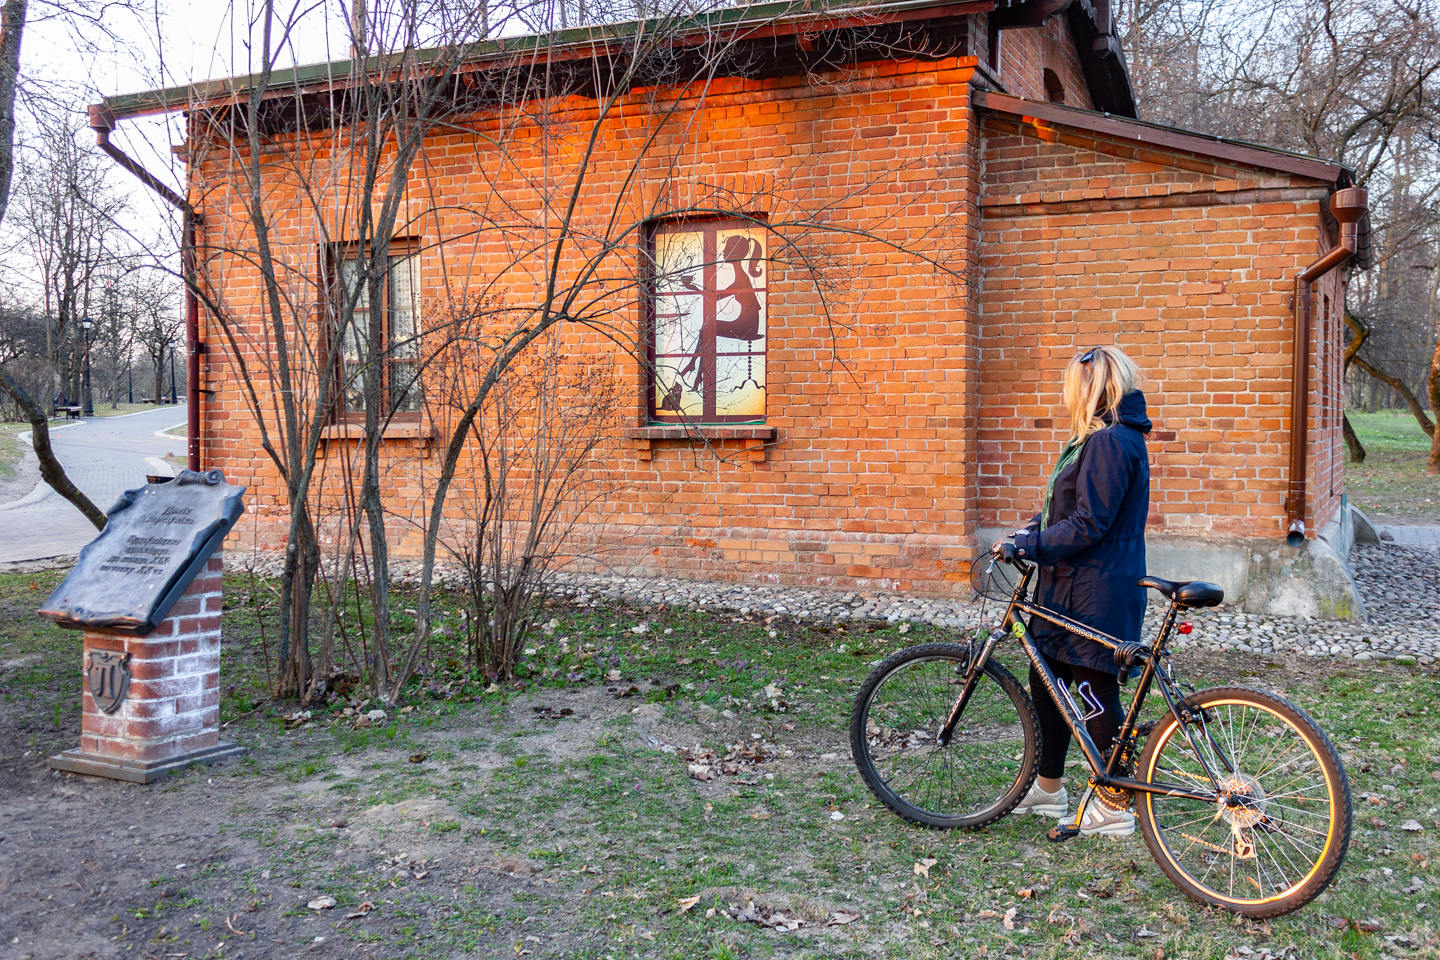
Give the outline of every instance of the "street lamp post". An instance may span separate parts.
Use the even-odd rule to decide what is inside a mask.
[[[177,402],[177,398],[175,376],[175,366],[174,362],[175,356],[175,349],[172,344],[170,352],[170,383],[171,387],[170,396],[170,404],[174,406]]]
[[[82,318],[81,323],[83,338],[83,366],[82,415],[91,418],[94,414],[91,380],[90,335],[94,322],[89,316]]]

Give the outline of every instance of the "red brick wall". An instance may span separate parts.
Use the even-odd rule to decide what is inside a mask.
[[[622,347],[639,336],[638,233],[625,235],[597,273],[613,338],[579,326],[564,327],[562,351],[613,371],[625,400],[600,457],[610,492],[591,507],[583,533],[605,544],[599,560],[608,569],[849,586],[936,589],[961,575],[977,530],[1030,516],[1060,439],[1057,372],[1074,352],[1097,342],[1119,342],[1142,364],[1153,408],[1154,518],[1163,532],[1272,536],[1280,532],[1288,439],[1290,299],[1294,276],[1325,244],[1317,212],[1325,189],[1275,174],[989,117],[983,138],[968,94],[973,60],[870,64],[823,79],[717,80],[703,101],[688,101],[631,180],[639,149],[670,102],[637,90],[599,131],[563,282],[619,228],[699,204],[720,203],[766,217],[791,245],[769,269],[767,415],[774,442],[722,437],[710,452],[690,440],[633,438],[645,411],[642,368]],[[568,184],[593,118],[593,102],[577,98],[551,104],[545,127],[491,116],[428,142],[410,180],[401,235],[419,242],[427,316],[433,324],[464,297],[520,308],[535,301],[546,260],[536,212],[565,199],[533,176],[542,166],[504,163],[486,138],[503,136],[518,157],[549,157],[550,184]],[[249,409],[241,365],[255,376],[262,406],[271,411],[274,357],[239,177],[220,140],[192,136],[192,198],[205,218],[200,242],[230,337],[213,316],[204,319],[205,461],[248,487],[246,515],[230,538],[235,547],[278,545],[289,517],[288,500]],[[313,382],[304,376],[323,352],[313,314],[322,241],[349,236],[333,201],[321,213],[301,197],[300,180],[334,177],[324,134],[292,152],[276,151],[264,177],[298,389],[313,406]],[[414,553],[453,414],[432,402],[422,424],[386,435],[382,476],[399,554]],[[355,486],[357,443],[323,439],[315,499],[323,521]],[[462,470],[446,511],[448,530],[462,530],[476,507],[475,476]],[[1026,46],[1061,28],[1057,20],[1040,29],[1006,31],[1016,79],[1028,77]],[[1334,511],[1327,476],[1311,483],[1315,519]],[[824,263],[826,295],[817,293],[802,263]],[[1318,465],[1335,442],[1323,434],[1312,450]],[[1316,330],[1322,344],[1339,343],[1334,325]],[[896,246],[943,261],[943,272]]]
[[[1042,26],[1004,29],[1000,34],[1001,51],[999,77],[1005,91],[1017,96],[1043,101],[1047,99],[1043,76],[1045,69],[1052,69],[1064,87],[1064,105],[1088,109],[1093,108],[1074,43],[1064,22],[1065,16],[1050,17]]]
[[[977,190],[969,83],[972,61],[868,64],[817,84],[798,76],[763,81],[717,80],[705,101],[686,104],[673,128],[663,131],[638,183],[624,183],[663,103],[638,90],[601,130],[582,205],[576,259],[592,251],[617,207],[624,227],[731,191],[795,243],[769,271],[768,424],[777,434],[763,454],[736,456],[746,442],[718,441],[719,460],[690,441],[615,439],[602,451],[615,492],[591,514],[612,546],[602,559],[610,566],[714,577],[765,577],[787,581],[912,586],[950,575],[971,549],[974,410],[967,397],[974,377],[975,330],[968,322]],[[482,136],[499,134],[499,120],[481,116],[474,135],[458,133],[429,140],[410,183],[410,206],[419,216],[408,232],[425,244],[421,272],[426,293],[441,299],[445,280],[473,292],[537,236],[514,215],[512,234],[475,226],[502,202],[529,213],[545,200],[532,177],[539,169],[504,165]],[[277,474],[259,447],[231,347],[212,317],[206,323],[206,463],[251,488],[234,543],[274,542],[289,514]],[[275,352],[257,318],[264,299],[254,269],[222,248],[253,249],[237,182],[219,144],[196,142],[193,195],[203,215],[211,282],[229,309],[242,353],[258,373]],[[314,217],[296,199],[296,175],[279,165],[267,172],[267,203],[281,211],[272,242],[294,277],[292,298],[303,312],[320,240]],[[401,551],[416,549],[415,528],[439,465],[436,447],[405,438],[383,444],[387,505],[396,512]],[[579,98],[553,105],[546,130],[528,125],[506,135],[518,153],[549,152],[553,181],[566,183],[592,118],[593,103]],[[641,367],[601,335],[577,326],[566,331],[565,350],[618,370],[627,399],[622,428],[643,422]],[[632,234],[599,273],[612,292],[614,331],[621,340],[635,337],[640,317],[633,285],[639,238]],[[494,294],[518,305],[533,301],[542,260],[528,256]],[[343,485],[342,454],[356,445],[324,441],[324,487],[332,495]],[[474,477],[461,476],[447,516],[461,526],[473,507]],[[823,303],[800,262],[800,254],[826,263],[824,276],[835,282]],[[948,274],[895,247],[908,246],[949,264]],[[445,439],[448,415],[431,409],[434,429]],[[306,154],[307,169],[324,174],[325,158]],[[834,226],[806,227],[806,217]]]
[[[1288,475],[1293,278],[1328,245],[1318,213],[1329,191],[1309,181],[993,114],[985,119],[981,305],[982,351],[979,502],[982,526],[1008,525],[1033,516],[1065,432],[1058,375],[1072,355],[1095,344],[1118,344],[1140,364],[1155,429],[1149,444],[1152,467],[1152,531],[1180,535],[1282,536]],[[1319,370],[1311,398],[1332,397],[1314,412],[1333,411],[1337,331],[1333,323],[1318,330]],[[1333,513],[1339,490],[1327,473],[1310,481],[1312,528]],[[1315,418],[1312,463],[1330,456],[1337,439],[1324,420]]]

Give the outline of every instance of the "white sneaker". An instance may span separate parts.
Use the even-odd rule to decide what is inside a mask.
[[[1034,814],[1057,819],[1064,818],[1068,810],[1068,795],[1064,785],[1056,793],[1047,793],[1035,783],[1020,804],[1011,811],[1016,815]]]
[[[1128,811],[1113,809],[1093,798],[1087,805],[1080,824],[1080,832],[1085,835],[1125,836],[1132,835],[1135,829],[1135,816]]]

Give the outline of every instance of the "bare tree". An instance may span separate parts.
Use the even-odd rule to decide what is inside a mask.
[[[21,47],[29,10],[27,0],[5,0],[0,9],[0,225],[10,212],[15,165],[16,104],[21,85]],[[104,514],[70,481],[51,448],[48,425],[50,399],[48,395],[37,400],[27,389],[21,378],[11,373],[7,365],[21,358],[13,352],[14,341],[6,341],[5,348],[11,351],[0,355],[0,386],[24,412],[32,427],[32,443],[38,458],[42,478],[74,505],[99,529],[105,524]],[[52,335],[53,318],[46,312],[46,358],[53,373],[55,339]],[[90,3],[78,0],[71,9],[78,15],[90,15]]]
[[[522,648],[550,586],[550,573],[563,568],[575,550],[589,545],[589,537],[577,544],[576,525],[617,494],[617,486],[604,477],[599,454],[621,420],[621,389],[612,367],[598,360],[567,356],[562,339],[552,333],[534,344],[500,377],[470,428],[471,437],[462,454],[465,473],[480,480],[462,496],[472,521],[468,528],[442,538],[442,545],[464,566],[470,595],[469,642],[473,664],[489,681],[511,680],[521,660]],[[464,359],[484,359],[464,336],[451,343],[446,361],[431,378],[460,388],[449,402],[463,409],[470,399],[463,372],[473,367]]]
[[[717,79],[752,72],[759,62],[744,41],[804,6],[766,11],[740,27],[694,15],[690,3],[675,3],[643,23],[590,33],[590,53],[574,34],[547,34],[485,47],[482,59],[458,39],[507,32],[495,9],[445,7],[444,46],[419,55],[407,43],[441,29],[406,6],[367,6],[363,54],[353,71],[316,90],[273,84],[275,40],[290,27],[268,3],[263,9],[255,85],[234,104],[190,103],[189,162],[205,217],[199,288],[225,342],[224,375],[242,394],[289,511],[281,598],[287,612],[277,694],[308,697],[319,690],[308,633],[324,533],[345,557],[363,557],[368,634],[358,664],[372,690],[394,701],[421,661],[431,627],[437,553],[448,546],[480,563],[498,676],[514,668],[515,644],[544,588],[536,574],[568,554],[561,539],[592,486],[595,455],[621,442],[602,415],[585,431],[571,429],[584,409],[571,384],[546,394],[532,378],[564,343],[568,370],[580,342],[634,371],[650,362],[632,306],[662,276],[733,268],[724,256],[674,269],[642,257],[655,223],[701,218],[731,223],[744,240],[748,270],[784,269],[839,335],[852,309],[846,282],[871,256],[910,260],[945,284],[959,279],[961,234],[943,217],[928,231],[900,225],[894,190],[910,162],[857,165],[821,196],[768,179],[746,187],[694,182],[682,201],[646,185],[678,179],[706,146],[702,118]],[[389,639],[389,538],[398,530],[419,532],[422,559],[414,628],[399,647]],[[435,446],[435,461],[414,468],[420,496],[395,516],[380,495],[395,458],[381,449],[400,432]],[[455,142],[468,145],[476,192],[461,199],[440,194],[436,165]],[[559,6],[539,4],[511,12],[553,29]],[[489,511],[480,521],[457,518],[451,495]],[[855,53],[839,46],[816,70],[843,69]],[[579,96],[587,105],[580,117],[556,115],[556,105]],[[433,271],[417,291],[413,271],[421,253]],[[705,366],[664,371],[697,385]],[[482,263],[463,251],[483,241],[496,252]],[[624,159],[617,162],[611,143],[623,125]],[[459,227],[426,228],[440,216]]]

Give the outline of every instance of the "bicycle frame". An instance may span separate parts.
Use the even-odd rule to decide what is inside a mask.
[[[1128,644],[1026,599],[1037,566],[1019,561],[1014,562],[1023,575],[1012,596],[999,629],[989,634],[978,656],[972,656],[958,697],[938,736],[941,744],[948,742],[981,673],[996,646],[1007,633],[1015,636],[1053,699],[1078,743],[1092,772],[1091,785],[1214,802],[1221,790],[1216,772],[1206,754],[1214,755],[1230,773],[1235,769],[1230,760],[1207,735],[1209,751],[1200,749],[1186,720],[1192,719],[1176,684],[1160,661],[1181,606],[1172,601],[1153,645]],[[1037,617],[1114,650],[1126,647],[1144,665],[1134,694],[1108,757],[1104,757],[1085,727],[1084,718],[1065,685],[1057,677],[1041,655],[1021,614]],[[1139,728],[1138,717],[1151,686],[1156,681],[1170,711],[1181,720],[1180,729],[1211,782],[1212,789],[1207,791],[1176,784],[1146,782],[1118,774]]]

